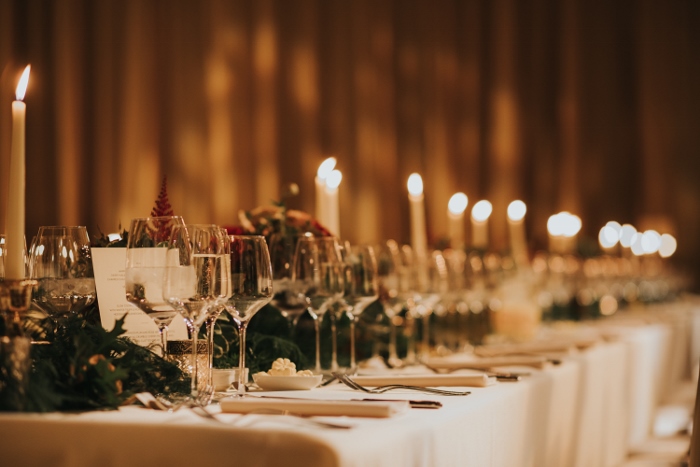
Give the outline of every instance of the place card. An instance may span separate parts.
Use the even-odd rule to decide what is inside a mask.
[[[126,248],[108,247],[110,248],[91,248],[92,260],[101,321],[103,327],[108,330],[113,329],[116,320],[126,315],[124,326],[126,330],[125,336],[142,346],[148,346],[152,344],[160,344],[158,328],[154,321],[146,314],[126,300],[125,291],[125,272]],[[184,320],[176,317],[168,328],[168,340],[188,340],[187,329]]]

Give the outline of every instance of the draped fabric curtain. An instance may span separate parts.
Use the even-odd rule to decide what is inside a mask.
[[[334,155],[344,176],[340,190],[340,236],[355,242],[375,242],[385,238],[409,241],[406,180],[411,172],[420,172],[424,180],[429,239],[436,242],[447,234],[446,202],[454,192],[465,191],[471,204],[486,198],[494,204],[490,236],[493,249],[507,247],[506,205],[518,197],[528,203],[527,235],[531,248],[546,247],[546,218],[559,210],[569,210],[583,218],[583,234],[594,242],[601,225],[611,219],[675,233],[679,242],[678,260],[692,266],[700,263],[700,164],[697,153],[700,146],[700,5],[694,0],[493,0],[0,0],[0,223],[4,223],[11,128],[10,110],[17,79],[26,63],[33,65],[27,99],[27,235],[42,225],[79,224],[108,233],[149,212],[165,175],[173,208],[189,222],[237,223],[237,211],[276,201],[283,186],[294,181],[302,189],[290,206],[314,212],[314,175],[322,159]]]

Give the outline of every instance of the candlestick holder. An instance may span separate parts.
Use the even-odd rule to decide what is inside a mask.
[[[6,279],[0,281],[0,310],[5,320],[6,329],[4,333],[8,336],[24,336],[24,329],[23,322],[26,316],[27,311],[30,307],[33,288],[39,283],[35,280],[31,279],[20,279],[18,280]]]

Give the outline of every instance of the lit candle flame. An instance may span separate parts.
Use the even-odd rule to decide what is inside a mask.
[[[620,241],[619,239],[621,245],[626,248],[630,248],[634,240],[634,238],[637,232],[636,228],[630,224],[625,224],[621,226],[620,235]]]
[[[674,254],[676,250],[677,246],[677,241],[672,235],[668,234],[663,234],[660,239],[661,243],[659,250],[659,255],[663,258],[667,258]]]
[[[451,213],[455,215],[459,215],[463,213],[468,205],[468,198],[463,192],[458,192],[453,195],[450,199],[448,203],[448,209]]]
[[[414,196],[420,196],[423,192],[423,184],[422,177],[418,173],[414,173],[409,176],[407,183],[407,187],[410,194]]]
[[[471,215],[474,220],[481,222],[486,221],[492,213],[492,205],[489,201],[485,200],[481,200],[476,203],[472,209]]]
[[[507,213],[508,219],[514,222],[519,221],[523,219],[527,211],[526,205],[523,201],[519,200],[515,200],[510,203],[507,209]]]
[[[28,85],[29,76],[30,72],[30,65],[27,66],[22,74],[17,86],[16,91],[16,100],[21,101],[24,99]]]
[[[336,157],[329,157],[322,162],[319,167],[317,173],[318,178],[322,180],[326,179],[334,169],[336,164]]]
[[[330,189],[337,189],[340,184],[342,180],[342,174],[339,170],[335,169],[328,174],[326,178],[326,186]]]

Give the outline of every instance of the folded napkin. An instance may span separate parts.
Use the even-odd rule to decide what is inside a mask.
[[[432,369],[443,370],[474,369],[487,369],[495,367],[510,366],[525,366],[540,369],[544,369],[551,365],[551,360],[546,357],[534,355],[530,356],[526,355],[522,356],[506,356],[482,358],[471,356],[458,357],[460,356],[446,357],[436,357],[428,359],[424,364]]]
[[[499,344],[480,346],[475,348],[474,353],[480,356],[489,357],[508,355],[534,353],[571,353],[588,348],[598,342],[600,338],[590,338],[562,341],[532,342],[520,344]]]
[[[488,386],[496,382],[495,378],[489,378],[487,374],[471,375],[441,375],[437,374],[433,375],[416,374],[414,375],[388,375],[354,376],[352,379],[358,384],[371,387],[396,384],[426,387],[437,386],[435,387],[448,386],[454,386],[483,387]]]
[[[296,415],[315,416],[340,416],[386,418],[401,413],[410,408],[409,401],[390,401],[382,402],[325,400],[256,398],[252,397],[244,398],[228,398],[220,401],[220,406],[223,413],[258,413],[263,414],[288,412]]]

